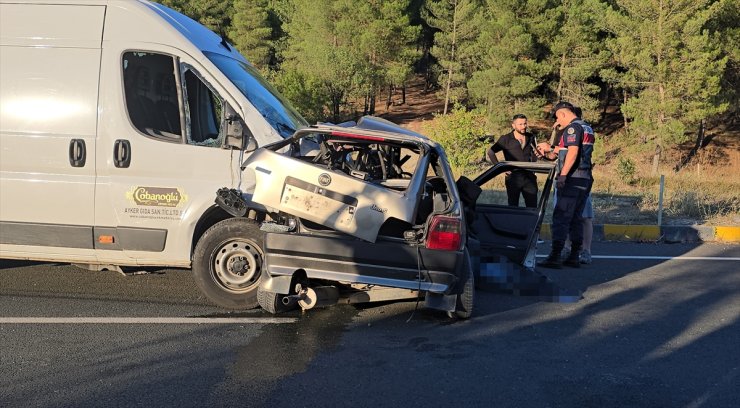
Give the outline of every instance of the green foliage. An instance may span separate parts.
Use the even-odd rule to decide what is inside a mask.
[[[636,167],[633,159],[620,157],[619,162],[617,168],[617,172],[621,179],[626,183],[632,185],[635,181]]]
[[[555,100],[566,100],[582,108],[585,118],[589,120],[599,119],[596,110],[599,103],[597,98],[601,88],[595,81],[600,71],[606,68],[611,54],[604,49],[599,39],[601,33],[596,22],[603,11],[603,6],[596,0],[562,0],[559,5],[550,11],[557,23],[555,34],[544,38],[550,50],[549,62],[553,69],[554,80],[549,84],[555,95]]]
[[[286,70],[273,75],[272,80],[277,88],[281,93],[302,115],[309,123],[314,123],[325,120],[326,115],[325,110],[325,102],[329,96],[322,92],[326,89],[319,84],[312,82],[317,79],[314,77],[304,77],[298,71]]]
[[[196,20],[218,34],[225,35],[231,23],[232,5],[232,1],[214,0],[158,0],[158,2],[183,13]]]
[[[528,3],[518,0],[508,0],[504,1],[490,0],[484,9],[485,22],[482,26],[477,45],[479,53],[482,57],[480,69],[474,72],[468,84],[468,89],[472,97],[486,111],[490,129],[498,134],[509,128],[510,118],[517,113],[523,113],[532,118],[540,116],[545,100],[540,91],[543,81],[550,68],[539,58],[540,47],[534,34],[528,28],[528,24],[547,20],[542,17],[548,10],[544,2],[534,2]]]
[[[341,106],[346,106],[349,97],[373,96],[385,84],[404,81],[410,74],[412,64],[417,55],[412,46],[418,35],[418,27],[410,26],[408,16],[403,12],[409,5],[408,0],[362,2],[356,3],[350,0],[334,0],[326,2],[325,7],[317,7],[313,0],[294,0],[295,11],[285,29],[289,37],[284,55],[285,61],[281,68],[323,88],[319,94],[327,96],[325,104],[334,121],[339,119]]]
[[[457,104],[448,115],[436,115],[434,120],[423,125],[422,132],[443,146],[453,170],[458,174],[469,174],[475,169],[479,167],[484,157],[484,152],[488,144],[477,140],[485,134],[485,116],[477,111],[469,111]]]
[[[372,114],[376,96],[392,87],[405,84],[417,71],[438,78],[449,103],[458,102],[486,117],[486,133],[500,134],[508,131],[512,114],[525,113],[533,122],[541,117],[549,103],[565,99],[583,108],[586,119],[595,123],[606,95],[616,96],[630,127],[619,134],[631,152],[654,152],[656,144],[665,147],[690,138],[699,120],[714,117],[725,111],[740,113],[740,26],[740,1],[731,0],[364,0],[157,0],[197,20],[228,39],[284,93],[310,121],[340,121],[364,113]],[[608,148],[594,157],[594,163],[607,161]],[[452,114],[464,116],[458,108]]]
[[[719,0],[717,6],[717,11],[712,20],[708,22],[709,31],[714,41],[718,43],[722,49],[722,54],[727,56],[728,60],[721,82],[722,89],[719,100],[729,102],[728,110],[736,117],[740,116],[740,23],[740,3],[736,0]]]
[[[271,40],[272,34],[272,30],[268,17],[267,0],[234,0],[233,8],[234,12],[231,26],[228,32],[229,37],[233,42],[237,49],[256,67],[263,70],[267,68],[273,53]]]
[[[441,68],[438,81],[443,87],[441,93],[445,103],[443,113],[447,114],[449,104],[467,100],[467,92],[465,85],[472,75],[477,55],[475,44],[479,31],[479,7],[477,1],[469,0],[427,0],[421,10],[421,15],[428,25],[438,30],[434,38],[434,45],[431,50],[431,54],[436,58]]]
[[[683,0],[617,0],[615,7],[608,8],[603,22],[613,37],[606,41],[622,70],[621,74],[612,73],[617,82],[634,95],[622,107],[622,112],[630,119],[635,130],[641,133],[643,140],[653,140],[655,144],[662,146],[686,141],[686,127],[692,127],[702,119],[722,112],[727,109],[727,104],[719,101],[720,81],[728,59],[722,56],[719,44],[709,36],[706,26],[716,11],[719,3],[712,0],[687,1]]]

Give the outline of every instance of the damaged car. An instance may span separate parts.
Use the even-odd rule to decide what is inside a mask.
[[[442,147],[426,137],[379,118],[363,117],[357,123],[312,126],[296,131],[290,138],[255,149],[243,163],[244,185],[243,189],[220,189],[215,202],[232,216],[211,227],[195,247],[193,267],[198,285],[213,301],[225,307],[248,308],[259,306],[274,314],[298,306],[305,309],[335,304],[406,299],[422,300],[425,307],[445,311],[452,317],[469,318],[473,310],[475,281],[488,271],[512,267],[534,269],[535,247],[555,171],[550,163],[499,162],[473,180],[463,177],[455,180]],[[524,169],[539,174],[542,185],[537,208],[510,207],[490,199],[486,185],[507,172]]]

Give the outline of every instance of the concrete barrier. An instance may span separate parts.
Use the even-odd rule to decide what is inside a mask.
[[[604,225],[594,225],[593,241],[648,241],[653,242],[660,241],[672,243],[685,242],[740,242],[740,226],[702,226],[698,225],[682,226],[668,225],[664,226],[650,225],[630,225],[602,224]],[[551,239],[551,224],[543,224],[540,233],[540,239]]]

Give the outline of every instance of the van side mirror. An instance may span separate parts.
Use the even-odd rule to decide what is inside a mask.
[[[234,110],[229,104],[226,104],[225,120],[226,132],[224,143],[224,147],[233,147],[242,150],[250,143],[251,135],[244,121]]]

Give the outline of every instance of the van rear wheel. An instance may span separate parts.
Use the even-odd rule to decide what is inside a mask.
[[[200,290],[214,303],[222,307],[232,309],[251,309],[258,306],[257,293],[264,263],[264,234],[255,221],[245,218],[230,218],[217,223],[207,230],[199,240],[195,248],[192,267],[195,281]]]

